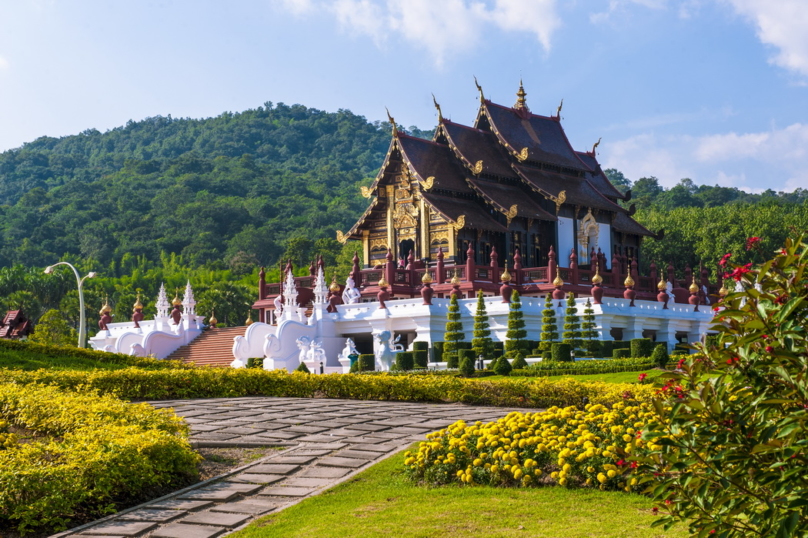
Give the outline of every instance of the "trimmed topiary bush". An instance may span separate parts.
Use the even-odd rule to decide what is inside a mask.
[[[619,341],[615,340],[616,341],[612,341],[612,348],[615,349],[630,349],[631,343],[630,341],[622,340]]]
[[[524,369],[528,367],[528,364],[522,354],[517,352],[513,361],[511,365],[513,370],[520,369]]]
[[[489,359],[493,356],[494,350],[493,342],[490,336],[491,332],[489,328],[489,319],[487,313],[482,290],[479,289],[474,319],[473,338],[471,344],[476,356],[483,355],[485,359]]]
[[[506,356],[511,356],[516,352],[520,350],[522,342],[527,335],[523,313],[521,309],[521,301],[519,293],[515,290],[512,290],[511,301],[509,305],[508,326],[505,345],[506,352]]]
[[[541,352],[542,361],[552,361],[552,350],[546,350]]]
[[[458,351],[452,351],[448,352],[444,352],[443,356],[446,363],[446,367],[450,369],[455,369],[459,367],[459,362]]]
[[[552,360],[556,361],[569,362],[573,360],[571,355],[572,347],[569,343],[553,343],[551,348],[552,356]]]
[[[600,348],[598,353],[600,357],[605,359],[612,358],[613,354],[613,341],[599,341],[599,348]]]
[[[653,352],[654,347],[654,343],[649,339],[642,338],[640,339],[634,339],[630,341],[630,347],[631,357],[637,358],[640,357],[650,357]]]
[[[581,333],[580,317],[574,297],[572,293],[568,293],[567,298],[562,338],[563,343],[569,344],[572,352],[580,349],[582,344]]]
[[[615,359],[622,359],[631,357],[631,353],[630,349],[621,348],[619,349],[614,349],[613,351],[612,358]]]
[[[399,370],[404,371],[409,371],[413,369],[414,365],[414,361],[413,352],[402,351],[396,354],[396,358],[395,363]]]
[[[358,365],[358,371],[362,372],[375,371],[375,354],[360,354],[355,364]]]
[[[414,364],[416,368],[428,368],[428,350],[417,350],[412,352],[413,354]]]
[[[667,344],[661,343],[655,346],[652,354],[651,355],[651,359],[657,367],[661,368],[665,368],[669,360],[669,356],[667,350]]]
[[[444,354],[455,351],[461,348],[460,344],[465,338],[457,296],[453,295],[451,298],[447,314],[447,322],[445,326],[444,344],[443,348]],[[444,356],[444,360],[449,361]]]
[[[551,294],[549,292],[546,297],[544,308],[542,311],[542,327],[540,336],[541,340],[539,347],[542,351],[550,351],[552,343],[559,339],[556,315]]]
[[[412,343],[411,348],[412,346],[412,351],[428,351],[429,349],[429,344],[428,342],[420,341],[416,341]]]
[[[294,370],[297,372],[307,373],[307,374],[311,373],[305,363],[301,362],[297,368]]]
[[[498,360],[494,369],[494,371],[497,375],[508,376],[511,372],[513,368],[511,364],[505,356],[501,356]]]
[[[444,348],[444,342],[432,342],[432,362],[444,362],[443,356]]]
[[[473,375],[475,371],[475,358],[473,350],[458,350],[459,356],[459,369],[461,374],[467,377],[469,377]]]

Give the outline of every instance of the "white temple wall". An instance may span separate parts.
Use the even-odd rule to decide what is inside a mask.
[[[575,229],[573,219],[558,216],[558,247],[556,251],[558,267],[569,267],[569,257],[575,247]]]

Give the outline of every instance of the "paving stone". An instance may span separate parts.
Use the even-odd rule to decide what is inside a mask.
[[[347,446],[347,443],[339,442],[334,442],[332,443],[319,443],[315,445],[311,446],[311,448],[321,449],[326,450],[332,451],[334,450],[338,450]]]
[[[192,511],[208,507],[213,504],[211,501],[175,499],[169,499],[149,504],[147,508],[171,509],[175,510]]]
[[[263,514],[271,511],[277,508],[276,504],[264,498],[256,497],[251,498],[239,501],[220,504],[210,509],[213,512],[227,512],[243,514],[248,514],[253,516]]]
[[[332,456],[322,458],[318,461],[318,465],[322,466],[337,467],[343,467],[353,469],[361,467],[368,463],[368,461],[349,458],[345,458]]]
[[[242,435],[252,435],[263,432],[265,430],[248,427],[229,427],[219,431],[222,433],[232,433]]]
[[[374,460],[381,455],[377,452],[358,450],[343,450],[338,453],[337,456],[343,458],[348,458],[364,460],[369,461]]]
[[[390,440],[387,439],[360,436],[356,437],[348,437],[343,439],[346,443],[357,444],[368,444],[368,445],[385,443]]]
[[[305,497],[312,493],[317,488],[295,487],[271,486],[264,489],[260,492],[260,495],[267,496],[297,497]]]
[[[389,452],[394,449],[388,445],[376,444],[365,444],[360,442],[353,446],[352,448],[360,451],[373,452],[377,453],[377,457],[381,454]]]
[[[395,431],[389,432],[370,432],[370,434],[365,436],[366,438],[381,439],[388,440],[399,439],[407,436],[409,434],[403,433],[399,433]]]
[[[213,538],[224,533],[227,529],[223,527],[219,527],[188,524],[183,524],[181,522],[162,527],[150,535],[153,538]]]
[[[295,426],[288,427],[286,431],[289,431],[314,434],[329,430],[329,428],[325,427],[308,425],[295,425]]]
[[[362,431],[375,432],[389,429],[391,427],[381,425],[361,424],[357,424],[344,428],[346,429],[357,430]]]
[[[314,488],[318,488],[329,484],[334,480],[325,478],[296,477],[292,477],[285,480],[281,485],[286,486]]]
[[[303,436],[303,433],[295,432],[291,432],[284,430],[271,430],[256,435],[263,438],[267,438],[285,440],[289,440],[296,439]]]
[[[202,500],[207,500],[225,502],[230,500],[239,495],[248,495],[257,491],[262,487],[259,485],[233,483],[231,482],[222,482],[192,491],[180,496],[181,499]]]
[[[404,427],[398,427],[393,430],[395,433],[410,434],[419,434],[426,433],[432,431],[432,428],[423,428],[415,426],[406,426]]]
[[[243,473],[232,477],[228,477],[227,481],[231,482],[261,484],[273,484],[287,477],[283,475],[250,473]]]
[[[91,528],[83,531],[83,534],[95,536],[100,535],[109,535],[129,537],[137,536],[157,527],[156,523],[137,521],[113,520],[111,521],[102,523]]]
[[[201,433],[192,432],[191,439],[217,440],[230,440],[239,436],[236,434],[230,434],[215,432],[199,432]]]
[[[302,465],[307,464],[316,459],[316,455],[299,455],[298,456],[296,452],[294,455],[282,456],[276,457],[271,460],[271,463],[295,464]],[[325,454],[329,453],[329,451],[321,451]]]
[[[302,448],[295,450],[294,454],[302,457],[309,456],[320,456],[328,454],[334,450],[325,449],[309,448]],[[272,461],[276,461],[274,458]]]
[[[231,528],[238,526],[250,519],[250,515],[222,512],[203,511],[195,513],[183,519],[180,523],[190,523],[200,525],[213,525]]]
[[[337,441],[342,440],[343,436],[334,434],[315,434],[311,435],[307,435],[296,440],[300,442],[319,443],[330,443],[336,440]]]
[[[325,478],[334,479],[343,477],[353,471],[349,468],[313,466],[305,469],[296,475],[298,477]]]
[[[249,468],[247,472],[252,473],[287,475],[292,473],[300,469],[300,465],[292,464],[282,464],[266,463],[264,464],[260,464]]]
[[[188,513],[182,510],[162,509],[152,509],[147,508],[143,509],[139,509],[119,516],[117,519],[139,521],[146,521],[163,523],[187,514]]]

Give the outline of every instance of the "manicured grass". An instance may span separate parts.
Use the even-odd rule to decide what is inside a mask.
[[[638,376],[642,373],[647,373],[646,383],[650,383],[655,378],[664,372],[658,369],[650,369],[643,372],[639,371],[635,372],[624,372],[601,374],[578,375],[550,376],[545,379],[557,380],[569,378],[578,381],[599,381],[611,383],[633,383],[638,381]],[[490,376],[478,379],[486,381],[502,381],[506,380],[515,381],[521,380],[526,381],[537,379],[536,377],[504,376]]]
[[[72,357],[68,356],[58,357],[32,352],[21,352],[17,350],[0,349],[0,368],[7,368],[30,371],[40,369],[72,370],[85,371],[97,369],[118,369],[125,368],[129,365],[109,363],[84,357]]]
[[[129,367],[135,367],[147,369],[161,369],[188,368],[176,361],[162,361],[150,358],[140,358],[114,353],[109,353],[88,349],[81,349],[71,346],[58,346],[33,343],[27,341],[5,340],[0,340],[0,369],[28,371],[41,370],[76,371],[109,370],[117,370]]]
[[[333,538],[376,537],[417,538],[455,536],[487,538],[508,537],[620,538],[683,537],[688,535],[683,527],[664,532],[659,528],[651,529],[650,524],[656,519],[651,513],[652,502],[645,497],[624,493],[554,487],[522,489],[498,488],[479,486],[467,487],[451,486],[432,488],[418,486],[408,481],[403,473],[403,452],[367,470],[349,481],[276,514],[269,514],[231,537],[236,538]]]

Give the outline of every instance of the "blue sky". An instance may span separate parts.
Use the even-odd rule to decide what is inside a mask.
[[[104,130],[149,116],[204,117],[256,107],[267,101],[300,104],[333,112],[343,107],[373,120],[385,119],[385,105],[401,125],[430,128],[437,122],[431,96],[434,92],[446,116],[457,122],[472,124],[478,103],[473,78],[476,74],[488,98],[511,105],[521,76],[523,80],[533,112],[551,115],[563,97],[562,124],[576,149],[587,149],[602,136],[598,157],[605,166],[618,168],[631,179],[653,175],[668,187],[688,176],[697,183],[736,186],[752,191],[808,189],[808,0],[297,0],[171,1],[110,2],[103,0],[0,0],[0,150],[11,149],[42,135],[61,136],[92,128]]]

